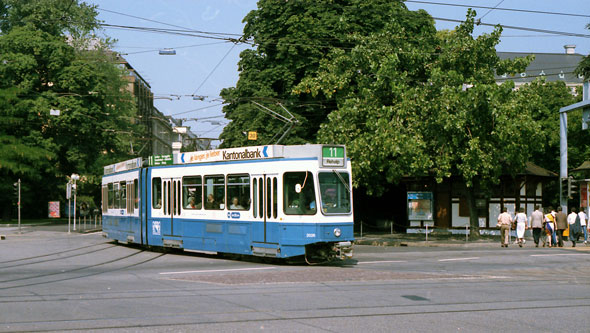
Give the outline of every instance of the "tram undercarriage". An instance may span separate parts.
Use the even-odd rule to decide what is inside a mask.
[[[308,264],[314,264],[332,261],[333,260],[338,259],[342,260],[352,258],[353,250],[352,246],[352,242],[348,241],[343,242],[330,243],[315,243],[306,245],[305,250],[305,259]]]

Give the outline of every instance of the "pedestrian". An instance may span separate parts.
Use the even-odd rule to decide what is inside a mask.
[[[555,221],[557,230],[558,244],[559,247],[563,247],[563,235],[564,231],[568,228],[567,215],[562,211],[562,207],[558,205],[557,209],[557,213],[555,215]]]
[[[519,207],[519,211],[516,215],[514,219],[514,220],[516,224],[516,228],[517,240],[519,247],[522,247],[525,242],[524,237],[525,230],[527,229],[527,218],[523,207]]]
[[[508,247],[509,241],[509,235],[511,227],[512,222],[512,218],[509,213],[508,215],[507,208],[508,207],[503,207],[503,211],[498,217],[498,226],[500,227],[501,241],[501,247]]]
[[[548,212],[545,216],[545,225],[546,235],[548,246],[549,247],[556,246],[555,229],[555,212],[554,212],[552,207],[550,206],[547,210]]]
[[[540,210],[540,209],[539,205],[536,205],[534,211],[531,215],[529,220],[532,230],[535,247],[539,247],[539,240],[543,230],[543,222],[544,218],[543,214]],[[546,240],[545,236],[544,238],[543,236],[543,246],[545,246]]]
[[[587,246],[588,234],[587,221],[587,217],[583,209],[580,209],[580,211],[578,214],[580,221],[581,226],[584,237],[584,244],[586,244]]]
[[[569,238],[571,242],[572,240],[572,247],[576,247],[576,242],[578,239],[581,232],[580,218],[576,212],[576,208],[572,206],[571,213],[568,215],[567,220],[569,228]]]

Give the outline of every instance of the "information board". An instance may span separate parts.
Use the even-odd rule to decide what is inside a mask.
[[[426,221],[433,220],[433,192],[407,192],[408,218],[410,220],[419,220]]]

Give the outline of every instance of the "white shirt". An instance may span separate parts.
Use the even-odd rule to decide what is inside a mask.
[[[518,222],[516,223],[525,223],[526,225],[527,219],[526,214],[524,213],[517,213],[514,220]]]
[[[581,211],[578,213],[578,217],[579,215],[581,225],[584,226],[586,225],[586,218],[587,220],[586,214],[582,211]]]
[[[567,217],[567,223],[571,225],[575,223],[577,215],[575,212],[570,213]]]

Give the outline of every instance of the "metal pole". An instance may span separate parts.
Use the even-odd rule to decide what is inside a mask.
[[[427,243],[428,240],[428,224],[424,225],[426,226],[425,239]]]
[[[74,220],[73,230],[76,231],[76,197],[77,193],[76,184],[76,180],[74,179],[73,189],[74,193],[74,215],[73,222]]]
[[[565,213],[567,210],[567,198],[563,194],[564,190],[563,187],[564,185],[562,180],[568,178],[567,161],[567,112],[560,112],[560,182],[559,186],[560,194],[560,205]]]
[[[466,242],[468,242],[468,238],[469,232],[468,227],[469,229],[469,225],[466,225]]]
[[[21,180],[19,177],[18,182],[18,226],[19,234],[21,234]]]
[[[84,217],[84,230],[86,230],[87,229],[86,224],[86,214]]]
[[[391,228],[390,233],[393,234],[393,221],[391,221],[390,224],[390,230]]]
[[[362,239],[363,235],[363,224],[361,220],[360,227],[360,236]]]
[[[68,234],[72,233],[71,232],[71,191],[69,196],[68,194]],[[68,184],[69,186],[69,183]]]

